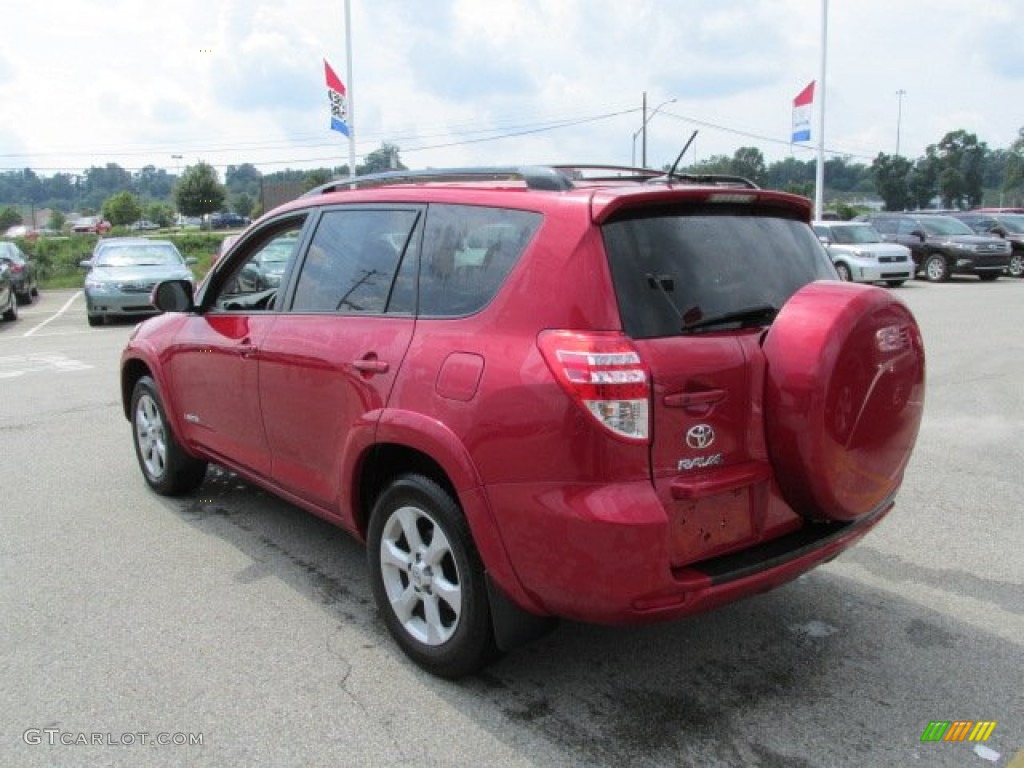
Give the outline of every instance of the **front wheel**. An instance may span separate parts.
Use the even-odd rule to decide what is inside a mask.
[[[949,280],[950,272],[947,262],[941,254],[931,254],[926,261],[924,267],[926,278],[931,282],[944,282]]]
[[[192,491],[203,482],[208,463],[186,454],[171,429],[153,378],[146,376],[140,378],[134,387],[131,406],[131,419],[135,450],[145,480],[158,494],[170,496],[181,495]]]
[[[1012,253],[1008,268],[1008,274],[1013,277],[1018,278],[1024,277],[1024,253],[1018,252]]]
[[[420,475],[403,475],[388,487],[375,504],[368,532],[368,565],[372,591],[390,633],[406,654],[427,671],[444,678],[455,679],[479,670],[495,657],[496,652],[483,567],[464,517],[452,496],[431,479]]]
[[[852,280],[852,276],[850,268],[845,263],[839,262],[834,265],[841,280],[848,282]]]

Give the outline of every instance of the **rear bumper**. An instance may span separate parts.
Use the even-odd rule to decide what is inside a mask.
[[[893,508],[891,497],[870,514],[850,523],[805,524],[792,532],[687,566],[675,568],[670,563],[670,535],[668,519],[650,484],[641,482],[603,486],[561,486],[531,491],[522,486],[500,486],[487,489],[512,564],[520,583],[536,604],[524,608],[578,621],[615,624],[667,620],[703,611],[782,585],[838,555],[870,531]]]

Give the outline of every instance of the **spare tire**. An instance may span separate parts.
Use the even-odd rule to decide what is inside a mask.
[[[762,345],[767,362],[765,401],[765,423],[768,452],[783,499],[800,515],[815,521],[852,521],[869,513],[885,503],[900,486],[922,419],[925,384],[925,357],[919,328],[908,307],[888,290],[859,284],[824,281],[809,284],[792,296],[777,316]]]

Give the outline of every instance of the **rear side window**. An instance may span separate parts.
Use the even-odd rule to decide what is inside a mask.
[[[635,215],[608,223],[602,228],[624,330],[635,339],[678,335],[688,326],[696,330],[711,319],[765,307],[769,317],[799,289],[814,280],[836,278],[833,267],[811,228],[803,221],[781,218],[775,213],[758,215],[757,210],[719,206]],[[723,329],[716,325],[706,329]]]
[[[484,207],[442,204],[429,206],[424,236],[420,277],[419,316],[432,317],[453,317],[471,314],[483,308],[493,297],[517,261],[540,224],[542,216],[535,212]]]
[[[381,314],[387,312],[406,312],[411,310],[411,287],[404,287],[396,277],[407,272],[400,265],[419,215],[415,210],[348,209],[324,211],[303,262],[292,305],[292,311],[322,311],[349,314]],[[393,305],[400,299],[405,306],[400,310]]]

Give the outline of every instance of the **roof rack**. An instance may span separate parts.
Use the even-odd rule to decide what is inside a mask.
[[[554,168],[545,166],[523,166],[519,167],[477,167],[392,171],[334,180],[309,191],[303,196],[314,196],[347,188],[366,188],[413,182],[464,182],[522,180],[528,188],[556,191],[572,190],[573,185],[567,177]]]
[[[631,181],[639,183],[669,183],[678,182],[758,189],[757,185],[744,177],[714,174],[691,175],[677,172],[670,175],[664,171],[626,166],[595,164],[561,164],[551,165],[500,167],[471,167],[392,171],[332,180],[305,193],[304,198],[346,189],[370,188],[407,183],[501,181],[515,180],[524,182],[528,190],[565,191],[577,188],[575,182],[593,182]]]

